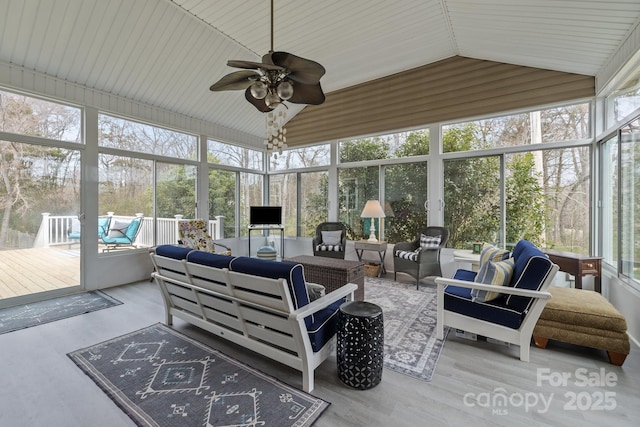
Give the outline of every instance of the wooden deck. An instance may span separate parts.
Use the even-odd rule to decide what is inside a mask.
[[[80,285],[80,260],[79,249],[68,249],[64,247],[17,249],[0,251],[0,299],[9,298],[57,289]]]

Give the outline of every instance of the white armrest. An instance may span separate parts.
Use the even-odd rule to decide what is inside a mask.
[[[551,294],[544,291],[537,291],[524,289],[514,288],[506,286],[500,286],[485,284],[462,280],[439,277],[435,279],[435,281],[438,287],[438,292],[444,292],[444,288],[447,285],[452,285],[471,289],[475,289],[504,294],[515,295],[534,298],[549,299],[551,298]]]
[[[325,308],[329,305],[349,295],[352,295],[354,291],[358,289],[358,285],[351,283],[349,283],[333,291],[303,307],[291,313],[291,316],[295,316],[296,319],[305,318]]]

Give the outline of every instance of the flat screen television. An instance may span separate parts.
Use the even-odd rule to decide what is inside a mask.
[[[278,225],[282,224],[282,206],[250,206],[250,225]]]

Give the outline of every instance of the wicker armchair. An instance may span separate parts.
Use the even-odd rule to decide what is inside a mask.
[[[312,241],[312,244],[314,256],[320,256],[332,258],[344,259],[346,250],[346,226],[340,222],[323,222],[318,225],[316,229],[316,234]],[[326,241],[323,237],[323,232],[325,232],[325,237],[336,237],[336,241]],[[327,234],[338,234],[337,231],[340,231],[339,236],[330,236]]]
[[[419,288],[420,280],[430,276],[442,276],[440,264],[440,252],[447,242],[449,237],[449,230],[443,227],[429,226],[417,236],[416,240],[409,242],[402,242],[395,244],[394,251],[394,280],[399,272],[408,274],[416,279],[417,288]]]

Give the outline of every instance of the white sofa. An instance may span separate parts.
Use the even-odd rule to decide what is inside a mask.
[[[304,390],[310,392],[314,387],[314,370],[334,351],[338,308],[346,300],[352,300],[357,284],[348,284],[310,303],[304,276],[303,266],[299,264],[214,254],[173,245],[161,245],[151,250],[150,254],[155,268],[153,276],[161,290],[166,310],[166,323],[171,326],[174,315],[214,334],[266,356],[302,372]]]

